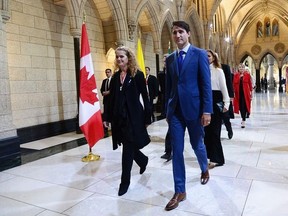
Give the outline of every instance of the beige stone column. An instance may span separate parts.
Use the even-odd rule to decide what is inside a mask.
[[[9,82],[8,63],[7,52],[6,26],[6,22],[10,17],[8,11],[8,1],[1,1],[0,6],[1,11],[0,22],[0,143],[1,140],[17,136],[16,129],[13,123],[12,113],[11,106],[10,87]]]
[[[12,111],[11,106],[11,98],[9,77],[8,68],[7,46],[6,31],[6,21],[10,19],[8,8],[8,0],[0,0],[0,171],[16,166],[21,165],[21,159],[20,144],[16,129],[13,123]]]
[[[268,89],[275,89],[274,84],[274,57],[271,55],[269,55],[267,56],[268,60],[268,68],[267,75],[269,78],[268,77],[269,81],[269,84]]]

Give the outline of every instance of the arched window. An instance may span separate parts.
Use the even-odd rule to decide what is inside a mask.
[[[257,24],[257,33],[256,31],[257,38],[262,38],[263,36],[263,27],[262,22],[258,21]]]
[[[279,36],[279,24],[277,20],[275,19],[274,18],[272,25],[272,36]]]
[[[265,36],[268,37],[271,35],[271,27],[270,20],[267,16],[264,21],[265,27]]]

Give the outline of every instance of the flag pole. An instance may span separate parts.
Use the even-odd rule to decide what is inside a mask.
[[[94,113],[94,119],[91,117],[95,122],[87,123],[90,125],[85,126],[83,130],[86,139],[88,143],[89,148],[89,152],[88,155],[87,155],[82,158],[82,162],[87,162],[96,161],[100,159],[100,155],[96,155],[92,153],[92,148],[95,144],[100,139],[104,136],[104,134],[102,126],[102,119],[100,114],[100,116],[96,114],[96,116]],[[86,52],[88,47],[89,56],[91,54],[85,25],[86,19],[86,15],[84,10],[83,15],[83,21],[85,32]],[[93,75],[92,79],[94,79],[94,75],[92,60],[90,59],[88,63],[89,64],[90,62],[90,67],[93,73]],[[92,138],[88,136],[92,134],[94,134],[95,136],[95,133],[99,133],[99,137],[94,137]],[[82,48],[84,44],[82,40],[81,42],[81,60],[83,57]],[[95,84],[96,92],[97,90],[97,86],[95,80],[94,80]],[[81,39],[83,36],[83,25],[82,28],[82,32]],[[80,74],[84,72],[80,69]],[[98,102],[95,103],[94,104],[98,103],[99,105],[99,101],[97,97]],[[100,123],[101,121],[101,127],[99,123],[98,125],[97,122]],[[84,64],[88,64],[86,63],[84,59]],[[81,105],[84,110],[83,106],[85,105]],[[85,71],[85,72],[89,72],[90,71]],[[90,121],[89,119],[88,122]],[[80,125],[80,120],[79,123]]]

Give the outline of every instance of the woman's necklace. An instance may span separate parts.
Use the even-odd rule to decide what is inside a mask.
[[[120,87],[120,91],[122,91],[122,87],[126,77],[127,73],[127,72],[122,71],[120,74],[120,80],[121,86]]]
[[[120,75],[120,80],[121,84],[123,84],[126,77],[127,72],[126,74],[126,72],[121,72]]]

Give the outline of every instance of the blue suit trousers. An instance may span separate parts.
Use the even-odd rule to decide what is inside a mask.
[[[204,129],[201,123],[201,119],[199,118],[195,120],[189,121],[185,120],[183,115],[179,106],[176,109],[169,122],[169,130],[171,137],[171,141],[173,154],[172,163],[173,167],[174,187],[175,193],[182,193],[187,191],[185,186],[186,180],[186,175],[184,158],[183,154],[184,148],[184,141],[185,131],[187,127],[189,135],[191,145],[197,158],[201,171],[204,172],[208,169],[208,164],[206,148],[203,141],[204,137]]]

